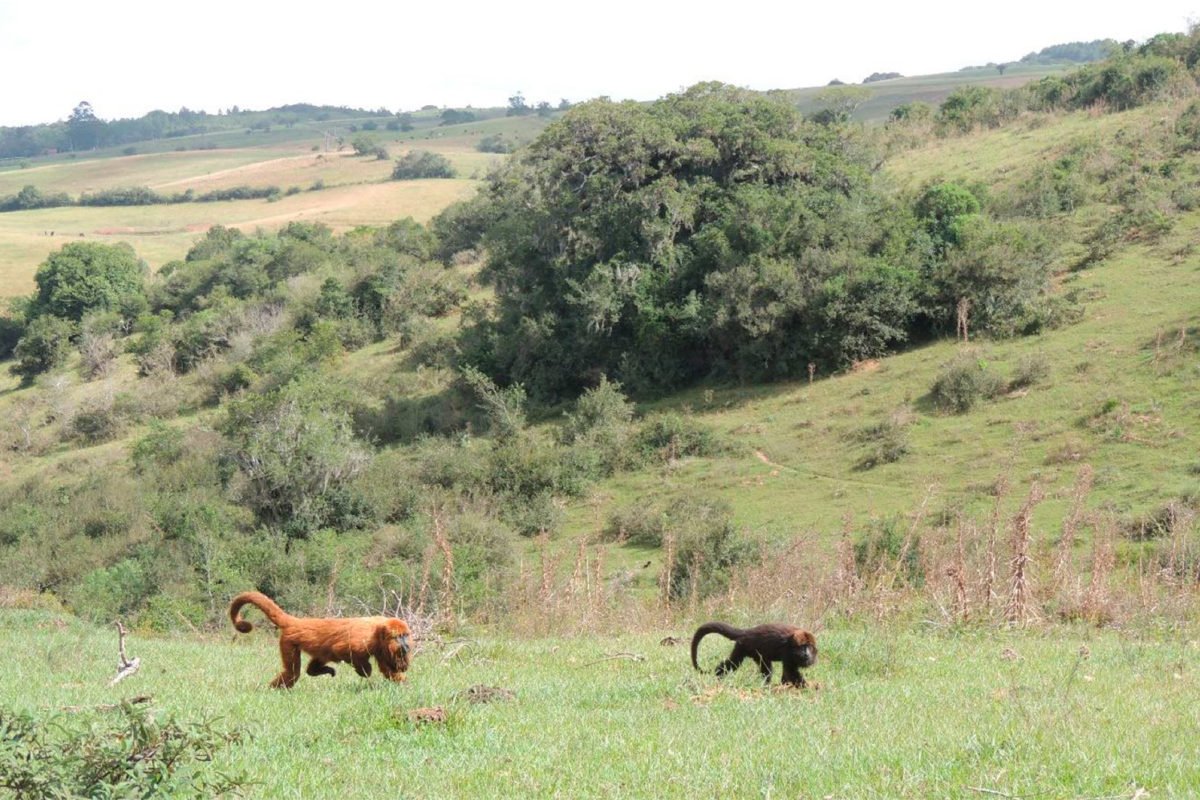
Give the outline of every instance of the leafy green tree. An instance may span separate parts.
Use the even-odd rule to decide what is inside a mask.
[[[508,98],[508,104],[506,112],[507,116],[521,116],[529,114],[532,110],[527,103],[525,98],[519,90],[512,96]]]
[[[447,158],[440,154],[426,151],[414,150],[406,154],[397,161],[392,174],[393,180],[406,180],[455,177],[455,171]]]
[[[87,150],[96,148],[99,144],[104,127],[104,123],[97,118],[91,105],[86,101],[82,101],[73,110],[67,122],[68,134],[73,150]]]
[[[62,365],[72,351],[71,339],[77,332],[77,327],[72,321],[51,315],[41,315],[32,320],[26,327],[13,352],[16,362],[11,368],[12,372],[27,380]]]
[[[813,116],[813,121],[823,124],[840,124],[848,121],[856,109],[869,99],[872,94],[871,90],[862,86],[837,86],[824,89],[816,96],[815,100],[818,110]]]
[[[316,313],[322,317],[334,319],[346,319],[352,317],[355,311],[354,299],[336,278],[330,277],[323,282],[315,307]]]
[[[378,145],[374,137],[367,134],[360,134],[351,139],[351,145],[356,155],[363,156],[374,154],[375,150],[377,149]]]
[[[916,214],[932,238],[940,254],[959,242],[960,231],[969,218],[980,213],[981,207],[978,199],[969,189],[955,182],[943,182],[929,186],[918,199],[915,206]]]
[[[36,292],[30,309],[32,316],[51,315],[78,322],[90,311],[113,309],[121,309],[123,304],[145,302],[143,285],[148,269],[128,244],[109,245],[87,242],[74,242],[51,254],[35,273]]]
[[[755,379],[802,374],[811,359],[842,358],[843,350],[821,343],[826,284],[854,264],[870,265],[895,247],[885,243],[895,227],[882,221],[887,206],[872,186],[870,151],[857,131],[806,123],[786,101],[719,84],[701,84],[651,104],[598,100],[575,106],[489,178],[478,199],[444,212],[432,225],[445,246],[481,246],[489,258],[481,276],[496,285],[497,305],[465,330],[463,354],[501,384],[521,383],[536,401],[576,395],[603,372],[637,393],[657,392],[713,373]],[[905,327],[904,316],[886,320],[897,332]],[[838,295],[844,304],[860,296],[852,292]]]
[[[964,86],[955,90],[944,100],[939,109],[939,118],[942,123],[961,132],[967,132],[976,127],[994,127],[999,121],[999,104],[1000,94],[999,90],[981,86]]]
[[[460,110],[451,108],[447,108],[441,113],[439,125],[443,126],[463,124],[475,121],[478,117],[474,112],[467,110]]]
[[[956,234],[958,244],[948,252],[933,280],[939,307],[949,317],[959,301],[965,298],[970,302],[971,330],[998,336],[1008,336],[1036,331],[1040,323],[1039,306],[1044,300],[1050,277],[1051,244],[1041,229],[1030,225],[992,222],[979,214],[964,219]]]

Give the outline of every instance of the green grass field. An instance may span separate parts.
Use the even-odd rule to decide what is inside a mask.
[[[15,643],[0,679],[0,705],[46,715],[64,707],[108,704],[118,698],[149,694],[155,707],[186,720],[210,718],[248,735],[216,758],[218,767],[253,776],[246,797],[318,797],[334,787],[346,797],[393,793],[408,797],[802,797],[806,798],[1117,797],[1184,798],[1200,793],[1200,680],[1195,632],[1140,634],[1067,629],[1040,633],[838,628],[820,634],[821,655],[804,690],[763,689],[749,667],[723,681],[693,672],[684,646],[660,647],[661,635],[689,633],[676,628],[637,635],[523,640],[483,633],[419,653],[405,685],[361,679],[345,668],[334,678],[303,678],[291,692],[265,688],[278,666],[277,648],[270,634],[128,639],[128,655],[142,658],[142,671],[112,689],[106,686],[116,667],[116,635],[59,616],[32,612],[4,612],[0,628]],[[478,684],[511,690],[516,700],[472,705],[461,694]],[[446,723],[413,723],[409,711],[437,705],[447,710]],[[710,669],[726,649],[707,639],[701,649],[701,663]]]

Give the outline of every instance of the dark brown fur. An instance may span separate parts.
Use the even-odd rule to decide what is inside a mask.
[[[291,688],[299,679],[301,650],[311,657],[305,673],[311,676],[336,674],[331,662],[349,662],[360,676],[369,677],[372,670],[370,660],[373,656],[382,674],[391,681],[403,682],[410,662],[411,634],[408,625],[402,620],[386,617],[334,618],[299,618],[286,613],[270,598],[259,592],[243,592],[232,600],[229,611],[230,619],[237,630],[246,634],[253,629],[252,623],[238,617],[239,610],[246,604],[256,605],[280,631],[280,647],[283,669],[269,684],[274,688]]]
[[[772,675],[772,661],[782,662],[782,684],[802,687],[807,684],[800,670],[815,663],[817,656],[816,640],[811,633],[794,625],[779,623],[766,624],[747,629],[740,629],[724,623],[713,621],[701,625],[694,634],[691,646],[692,665],[698,670],[697,653],[700,642],[708,633],[717,633],[733,641],[734,647],[729,657],[718,665],[715,672],[720,676],[737,669],[746,658],[752,659],[759,667],[765,681],[769,683]]]

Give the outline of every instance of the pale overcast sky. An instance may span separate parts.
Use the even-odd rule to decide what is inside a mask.
[[[835,77],[851,84],[878,70],[912,75],[951,71],[970,65],[1014,60],[1050,44],[1106,38],[1142,40],[1161,31],[1185,31],[1190,20],[1200,19],[1200,0],[966,2],[959,0],[772,2],[745,0],[734,2],[623,0],[536,2],[521,0],[321,3],[211,0],[196,3],[78,0],[0,0],[0,125],[32,124],[66,118],[77,103],[87,99],[101,118],[138,117],[151,110],[262,108],[297,102],[405,110],[427,104],[497,106],[519,89],[529,102],[588,99],[599,95],[649,100],[701,80],[717,80],[758,89],[824,85]]]

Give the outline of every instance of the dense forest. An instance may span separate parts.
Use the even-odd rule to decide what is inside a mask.
[[[1200,33],[1163,35],[1078,70],[1013,90],[962,88],[936,108],[909,103],[879,129],[865,129],[834,113],[807,119],[779,97],[708,82],[646,104],[600,99],[574,106],[487,176],[477,197],[447,209],[425,227],[411,220],[337,235],[321,224],[293,223],[274,234],[213,227],[185,256],[151,275],[128,247],[76,241],[51,254],[36,274],[37,289],[0,319],[0,352],[32,389],[14,413],[7,446],[28,453],[110,442],[138,430],[125,468],[81,475],[66,488],[30,478],[0,492],[0,567],[10,584],[53,595],[94,620],[131,615],[154,627],[212,623],[232,589],[255,585],[294,608],[312,607],[335,581],[348,597],[369,595],[382,572],[444,594],[455,587],[457,608],[484,616],[502,609],[522,537],[552,536],[562,524],[563,502],[608,476],[690,455],[709,456],[737,446],[691,416],[668,412],[637,415],[633,402],[702,383],[761,382],[822,374],[969,327],[972,336],[1017,337],[1072,324],[1079,298],[1052,287],[1056,219],[1090,198],[1102,197],[1115,211],[1089,225],[1081,264],[1101,259],[1120,243],[1164,235],[1178,214],[1200,203],[1189,153],[1200,148],[1200,101],[1192,100],[1167,135],[1105,152],[1082,147],[1004,194],[949,179],[898,192],[881,177],[882,164],[920,141],[1005,125],[1022,115],[1118,110],[1197,93]],[[679,597],[720,591],[734,566],[754,562],[760,547],[735,527],[722,503],[699,498],[635,519],[613,518],[605,534],[655,547],[668,540],[677,563],[667,590]],[[350,392],[336,365],[342,354],[383,342],[402,348],[413,371],[391,377],[374,395]],[[123,358],[137,366],[137,389],[99,396],[68,414],[58,406],[53,375],[70,365],[85,381],[103,377]],[[947,407],[985,391],[971,365],[944,391]],[[212,120],[185,120],[165,114],[160,136]],[[123,128],[109,122],[90,143],[119,144]]]

